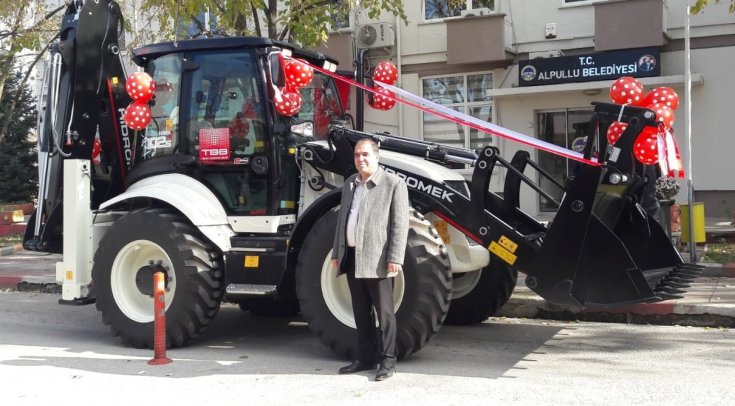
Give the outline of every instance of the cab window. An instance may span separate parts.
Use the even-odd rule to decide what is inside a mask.
[[[253,154],[264,151],[266,132],[263,101],[259,91],[254,59],[251,53],[239,51],[230,53],[206,53],[194,55],[192,59],[199,63],[199,68],[193,72],[191,77],[192,95],[189,105],[187,132],[188,153],[197,156],[200,163],[204,165],[216,165],[226,163],[240,164]]]
[[[200,180],[212,190],[229,213],[236,215],[269,215],[268,172],[258,169],[257,161],[266,155],[267,141],[267,128],[265,118],[265,103],[262,96],[255,55],[250,51],[237,50],[230,52],[204,52],[191,55],[191,59],[197,67],[190,75],[191,97],[181,105],[186,107],[184,134],[186,138],[184,153],[195,156],[200,170]]]
[[[177,136],[179,105],[181,61],[179,55],[166,55],[151,62],[148,68],[156,85],[154,95],[150,101],[152,120],[145,130],[136,132],[134,136],[138,138],[135,143],[136,147],[136,161],[145,160],[171,154],[175,151],[179,141]]]

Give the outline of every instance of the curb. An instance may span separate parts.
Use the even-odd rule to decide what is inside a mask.
[[[14,291],[17,290],[18,286],[23,280],[23,278],[19,276],[0,276],[0,290],[4,291],[6,290],[10,290]]]
[[[537,296],[520,295],[516,297],[512,296],[494,317],[541,319],[568,321],[616,322],[632,324],[681,325],[700,327],[735,327],[735,304],[683,304],[673,300],[647,304],[639,304],[600,309],[582,309],[576,306],[552,304]]]
[[[57,281],[52,278],[46,277],[34,277],[12,276],[0,276],[0,291],[25,292],[57,293],[61,293],[61,285]]]
[[[735,263],[729,263],[725,264],[717,263],[712,263],[700,262],[696,264],[704,267],[701,276],[717,277],[735,277]]]
[[[22,244],[16,244],[14,245],[0,248],[0,256],[4,256],[11,255],[18,252],[23,250]]]
[[[51,293],[61,293],[61,285],[58,284],[54,277],[44,276],[34,276],[0,275],[0,291],[38,292]],[[12,246],[0,247],[0,257],[12,255],[23,250],[22,244],[16,244]]]

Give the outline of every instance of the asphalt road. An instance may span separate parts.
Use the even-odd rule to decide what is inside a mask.
[[[346,363],[320,344],[301,320],[256,318],[232,306],[225,306],[202,338],[187,348],[167,351],[174,362],[163,366],[149,366],[152,351],[124,348],[103,323],[94,306],[70,307],[57,305],[58,296],[38,293],[0,292],[0,397],[3,405],[66,405],[89,403],[110,405],[205,404],[332,405],[348,401],[354,404],[441,404],[445,405],[504,404],[661,404],[714,404],[729,405],[735,403],[735,358],[733,330],[724,329],[542,321],[497,318],[474,327],[445,327],[423,350],[399,364],[396,376],[384,382],[374,382],[370,372],[339,376],[335,371]]]

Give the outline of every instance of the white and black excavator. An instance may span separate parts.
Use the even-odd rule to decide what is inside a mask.
[[[300,91],[305,102],[298,114],[287,118],[276,111],[272,93],[284,85],[283,55],[301,60],[329,72],[338,66],[330,57],[266,38],[206,38],[143,46],[132,51],[132,61],[154,79],[157,88],[149,104],[153,118],[143,130],[131,130],[122,117],[131,99],[124,88],[128,77],[121,54],[122,12],[114,0],[71,1],[63,18],[59,42],[55,43],[40,105],[38,206],[23,237],[25,249],[64,254],[56,273],[62,288],[61,304],[96,304],[104,322],[129,346],[153,347],[153,273],[166,273],[166,336],[169,347],[185,346],[206,328],[224,302],[237,303],[245,310],[264,315],[301,315],[324,344],[343,356],[355,350],[354,325],[347,283],[330,266],[330,253],[343,179],[353,173],[352,148],[357,139],[370,136],[381,143],[381,165],[407,180],[412,211],[404,271],[395,284],[399,357],[405,357],[421,349],[444,323],[475,324],[495,313],[511,296],[519,271],[525,273],[528,287],[551,302],[593,307],[668,300],[680,292],[700,268],[683,262],[662,228],[638,204],[645,182],[644,165],[632,157],[633,140],[646,127],[656,127],[655,114],[648,109],[596,103],[590,127],[596,130],[583,151],[585,159],[597,159],[599,165],[580,164],[564,184],[555,183],[564,191],[552,223],[539,222],[520,209],[519,195],[522,184],[555,201],[524,172],[532,169],[549,178],[523,151],[506,161],[493,146],[477,151],[450,147],[398,135],[365,133],[345,111],[334,78],[318,70],[312,83]],[[629,125],[614,147],[606,144],[605,130],[616,119]],[[506,174],[502,194],[488,188],[495,167],[503,167]],[[474,170],[469,182],[446,164],[464,165]]]

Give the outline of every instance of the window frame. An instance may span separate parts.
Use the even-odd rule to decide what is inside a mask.
[[[561,4],[560,8],[567,8],[580,7],[592,5],[596,3],[600,3],[608,0],[561,0]]]
[[[464,8],[460,10],[460,14],[446,17],[426,18],[426,6],[427,2],[426,0],[422,0],[421,12],[422,22],[426,23],[439,22],[448,19],[458,18],[462,18],[461,11],[480,9],[490,9],[492,13],[498,13],[498,0],[495,1],[492,8],[488,7],[473,7],[473,0],[464,0],[465,2]]]
[[[355,19],[353,14],[348,4],[345,3],[345,0],[339,0],[340,3],[346,7],[347,26],[339,27],[333,27],[331,21],[328,25],[328,33],[337,33],[352,32],[355,26]],[[329,16],[333,19],[340,16]]]
[[[494,75],[492,71],[477,71],[475,72],[467,72],[452,74],[430,75],[424,76],[420,78],[420,93],[421,97],[425,97],[424,90],[424,84],[426,80],[441,78],[463,77],[462,88],[464,89],[463,102],[457,103],[440,104],[445,107],[453,109],[457,107],[461,107],[463,113],[470,115],[470,109],[474,107],[490,107],[490,122],[494,122],[496,113],[493,98],[489,96],[489,100],[469,102],[468,93],[468,77],[478,75],[490,75],[490,89],[494,89]],[[459,147],[464,148],[471,149],[471,132],[473,129],[467,126],[463,126],[463,144]],[[434,142],[425,138],[425,125],[424,114],[430,113],[422,113],[421,117],[420,134],[421,140]],[[498,137],[491,136],[490,146],[498,146]]]
[[[534,136],[538,139],[557,145],[552,141],[542,138],[540,133],[542,128],[541,119],[541,114],[563,114],[564,118],[565,142],[564,148],[572,149],[571,143],[575,140],[573,125],[570,125],[571,115],[582,113],[589,113],[590,118],[593,114],[595,110],[591,107],[583,106],[581,107],[565,107],[535,110],[534,113]],[[539,150],[536,150],[536,162],[543,167],[544,161],[539,154],[549,154],[549,158],[556,160],[563,160],[565,171],[565,177],[568,177],[571,172],[571,168],[574,163],[570,159]],[[539,194],[536,199],[539,214],[548,214],[557,212],[556,208],[551,209],[548,204],[544,204],[542,200],[545,199]],[[537,184],[541,187],[542,174],[537,174]],[[547,168],[543,168],[549,172],[552,172]],[[591,133],[587,135],[592,136],[595,134]],[[562,178],[561,183],[565,182]],[[555,195],[548,190],[550,194]]]

